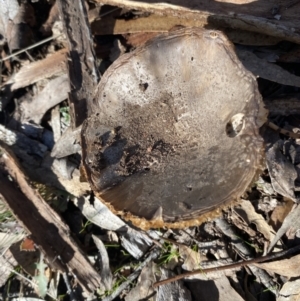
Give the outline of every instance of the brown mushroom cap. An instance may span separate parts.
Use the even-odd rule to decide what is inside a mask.
[[[262,140],[258,133],[259,127],[263,124],[266,113],[262,106],[261,99],[254,76],[244,68],[236,56],[232,45],[221,32],[190,28],[172,32],[154,39],[142,47],[117,59],[105,73],[98,87],[95,101],[99,111],[84,122],[82,133],[83,165],[87,177],[95,193],[107,204],[117,212],[124,214],[140,226],[182,226],[199,222],[204,214],[241,196],[245,191],[253,179],[261,161]]]

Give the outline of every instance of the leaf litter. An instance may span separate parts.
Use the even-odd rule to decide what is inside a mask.
[[[250,300],[296,300],[299,295],[297,259],[299,255],[278,259],[271,262],[236,266],[215,274],[199,274],[198,280],[187,277],[179,282],[170,283],[157,288],[151,287],[156,282],[191,270],[225,266],[241,260],[260,258],[265,254],[291,248],[298,244],[299,154],[299,140],[288,137],[289,133],[298,133],[299,95],[298,85],[299,71],[299,56],[297,35],[290,35],[288,26],[280,33],[276,27],[271,27],[256,17],[258,7],[248,13],[249,22],[257,25],[258,32],[254,34],[245,22],[238,31],[229,27],[239,27],[218,11],[220,20],[227,23],[227,27],[222,28],[216,19],[212,19],[212,28],[222,30],[236,45],[236,52],[245,67],[257,77],[259,91],[270,112],[269,118],[277,127],[277,133],[262,127],[261,134],[266,144],[265,158],[259,180],[250,184],[241,201],[219,212],[224,219],[213,219],[197,226],[171,231],[163,228],[144,231],[120,219],[95,197],[81,197],[91,191],[87,184],[79,181],[85,175],[78,173],[81,154],[77,129],[71,126],[66,130],[63,124],[65,116],[50,113],[51,108],[61,113],[73,83],[67,85],[66,50],[67,40],[56,39],[7,61],[2,65],[1,104],[1,143],[8,144],[15,155],[9,159],[20,163],[30,179],[55,188],[57,197],[66,192],[68,205],[61,215],[81,216],[76,222],[78,231],[73,231],[79,246],[76,251],[88,256],[99,256],[106,264],[99,273],[106,290],[104,300],[122,299],[129,300],[149,297],[153,300],[198,300],[200,296],[204,300]],[[166,33],[174,27],[174,17],[166,4],[165,11],[169,19],[160,18],[158,14],[150,14],[158,8],[146,3],[141,6],[128,0],[126,8],[120,9],[103,6],[100,11],[92,2],[87,7],[91,20],[92,13],[107,14],[92,21],[92,32],[95,36],[95,52],[100,63],[100,69],[104,76],[108,65],[125,51],[131,50],[129,45],[142,46],[153,34]],[[1,46],[1,55],[4,59],[10,52],[29,46],[59,28],[58,10],[45,1],[41,0],[29,6],[21,6],[15,1],[3,1],[0,18]],[[16,260],[22,268],[22,273],[30,280],[35,269],[25,267],[35,262],[40,273],[37,280],[40,286],[40,294],[44,295],[53,279],[45,279],[44,272],[46,265],[51,266],[53,259],[47,258],[47,249],[43,261],[27,251],[14,250],[12,244],[19,234],[13,233],[14,239],[0,241],[9,248],[0,258],[16,266]],[[5,271],[1,278],[2,292],[5,299],[10,292],[8,287],[16,293],[21,285],[26,296],[39,297],[30,287],[30,282],[18,276],[12,280]],[[68,274],[61,272],[59,281],[65,286],[65,291],[51,290],[57,293],[82,294],[76,288],[76,270],[69,270]],[[197,24],[190,21],[189,26],[205,26],[208,22],[206,17],[200,21],[199,16],[205,16],[198,6]],[[34,231],[48,231],[37,227],[30,233],[38,250],[44,250]],[[117,252],[106,246],[111,242],[109,235],[117,237],[113,242],[119,244]],[[1,223],[1,235],[8,236],[4,229],[9,226],[9,221],[4,219]],[[181,11],[182,15],[192,13],[189,8],[176,7],[175,11]],[[38,7],[44,7],[52,15],[38,15]],[[98,251],[90,236],[106,239],[103,243],[98,240]],[[171,264],[161,263],[161,258],[177,258]],[[129,274],[115,272],[120,268],[128,266]],[[269,21],[286,25],[286,20],[281,16],[280,20]],[[8,204],[7,194],[0,187],[0,193]],[[47,140],[56,131],[55,143]],[[24,263],[18,254],[28,254]],[[226,172],[226,165],[220,167],[220,172]],[[140,15],[131,8],[141,8]],[[27,220],[20,220],[28,230]],[[175,25],[186,26],[182,20]],[[287,8],[282,15],[292,13]],[[128,18],[130,27],[124,28]],[[62,123],[54,131],[54,124]],[[70,120],[75,117],[70,109]],[[74,288],[69,291],[69,281]],[[20,39],[20,32],[27,34]],[[115,22],[115,33],[111,27]],[[173,247],[166,248],[166,242]],[[54,210],[49,206],[48,213]],[[82,225],[87,220],[87,227]],[[1,157],[6,156],[2,150]],[[147,24],[147,13],[150,17]]]

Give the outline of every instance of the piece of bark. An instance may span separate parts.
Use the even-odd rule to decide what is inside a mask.
[[[66,54],[66,49],[63,49],[53,54],[48,56],[44,59],[23,66],[10,80],[5,83],[5,85],[12,85],[10,87],[12,91],[29,85],[37,82],[43,79],[53,77],[53,76],[62,74],[66,72],[65,58]]]
[[[20,104],[20,110],[21,114],[20,121],[22,123],[30,121],[38,124],[40,123],[42,118],[47,111],[67,98],[69,90],[68,79],[67,75],[64,74],[48,82],[48,83],[41,92],[36,95],[33,99],[29,101],[25,101]]]
[[[69,103],[71,114],[71,125],[73,129],[81,125],[90,113],[94,111],[92,102],[95,89],[99,81],[99,74],[96,64],[91,33],[90,31],[85,4],[84,0],[66,0],[64,1],[60,0],[57,2],[59,12],[68,41],[69,45],[69,55],[70,59],[67,60],[70,85]]]
[[[147,33],[150,37],[153,37],[153,33],[160,33],[169,31],[176,26],[193,27],[203,27],[207,24],[206,20],[198,19],[180,18],[168,15],[166,16],[151,14],[150,16],[137,18],[128,20],[116,18],[110,16],[94,20],[91,24],[91,29],[94,34],[99,35],[118,34]],[[222,28],[224,32],[232,42],[244,45],[275,45],[282,39],[254,32],[246,31],[238,29]]]
[[[25,48],[34,42],[33,33],[31,27],[35,25],[35,19],[34,10],[30,3],[22,3],[19,7],[18,12],[13,20],[9,20],[6,32],[6,36],[10,52]]]
[[[219,26],[225,27],[236,28],[243,30],[251,31],[280,38],[300,44],[300,33],[299,35],[300,23],[299,17],[300,9],[300,3],[297,3],[292,6],[288,4],[279,6],[277,1],[262,0],[251,2],[247,0],[239,0],[238,4],[221,1],[213,1],[205,0],[200,2],[197,0],[173,0],[166,2],[162,2],[158,3],[154,0],[147,1],[117,0],[97,0],[98,3],[111,5],[130,9],[134,9],[159,14],[164,16],[169,15],[181,18],[202,20],[206,27],[211,27],[215,28]],[[276,20],[271,12],[278,6],[278,13],[282,20]]]
[[[64,272],[71,271],[75,274],[78,281],[87,291],[93,291],[102,285],[101,278],[91,265],[83,253],[72,238],[68,226],[64,223],[60,217],[43,199],[38,192],[30,187],[25,176],[19,167],[14,157],[5,149],[1,146],[0,167],[0,193],[5,201],[19,221],[23,224],[25,229],[31,234],[34,241],[40,248],[40,249],[47,257],[49,264]]]

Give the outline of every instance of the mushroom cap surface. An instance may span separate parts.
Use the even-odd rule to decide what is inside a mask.
[[[242,66],[234,51],[234,47],[221,32],[194,28],[185,28],[155,38],[142,47],[120,57],[105,72],[97,89],[95,101],[98,110],[84,122],[82,133],[83,167],[94,192],[116,212],[125,215],[140,227],[159,226],[171,226],[179,227],[199,223],[214,210],[241,196],[252,182],[261,162],[263,142],[259,134],[259,127],[264,123],[266,116],[255,77]]]

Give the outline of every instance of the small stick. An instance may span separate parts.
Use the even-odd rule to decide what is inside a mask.
[[[300,134],[299,133],[295,133],[291,131],[289,131],[279,127],[272,122],[271,121],[267,121],[266,124],[268,127],[276,131],[277,132],[289,137],[296,139],[299,139],[300,138]]]
[[[219,271],[236,268],[245,266],[251,264],[258,263],[271,260],[278,259],[278,258],[293,254],[300,250],[300,245],[297,245],[297,246],[290,249],[279,252],[269,255],[260,257],[245,261],[239,261],[235,263],[219,267],[210,268],[206,269],[199,269],[181,274],[164,280],[159,281],[153,284],[153,288],[157,288],[158,286],[167,284],[172,282],[177,281],[186,277],[204,273],[205,274],[211,272]]]

